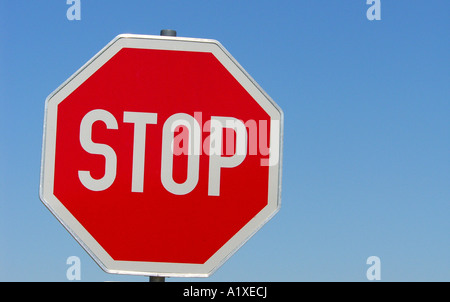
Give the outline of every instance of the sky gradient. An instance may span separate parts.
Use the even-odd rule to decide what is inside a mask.
[[[0,1],[0,281],[66,281],[67,260],[71,255],[81,258],[81,281],[148,281],[145,277],[106,274],[99,267],[39,200],[39,187],[45,98],[117,35],[125,33],[159,35],[160,29],[171,28],[177,30],[178,36],[215,39],[221,43],[284,111],[284,139],[282,199],[281,211],[209,278],[189,279],[170,278],[171,281],[366,281],[367,257],[376,256],[381,260],[381,281],[450,281],[450,126],[450,24],[448,0],[381,0],[381,20],[369,21],[365,14],[370,7],[365,0],[353,1],[312,0],[292,1],[132,1],[81,0],[81,20],[68,21],[66,13],[70,6],[64,1]]]

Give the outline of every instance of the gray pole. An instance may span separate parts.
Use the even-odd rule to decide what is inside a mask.
[[[177,34],[175,30],[169,29],[164,29],[160,31],[160,36],[177,36]],[[165,277],[157,276],[150,276],[149,281],[152,282],[165,282]]]
[[[155,276],[150,276],[149,281],[152,282],[165,282],[165,277]]]
[[[164,29],[160,31],[160,35],[163,36],[177,36],[177,34],[176,30],[168,29]]]

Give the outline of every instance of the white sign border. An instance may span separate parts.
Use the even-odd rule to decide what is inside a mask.
[[[283,140],[283,112],[277,105],[219,42],[215,40],[160,36],[123,34],[115,38],[52,93],[47,98],[45,102],[45,111],[39,195],[42,201],[46,206],[105,272],[112,273],[151,276],[178,277],[207,277],[211,275],[269,220],[277,213],[281,205],[282,144]],[[57,122],[57,106],[61,102],[119,51],[124,47],[136,48],[205,52],[210,52],[218,59],[266,112],[272,120],[278,120],[280,125],[279,133],[271,133],[271,145],[278,143],[278,161],[269,168],[268,204],[212,256],[203,264],[167,263],[155,262],[115,261],[53,194],[54,174]],[[273,134],[278,135],[277,140],[272,140]]]

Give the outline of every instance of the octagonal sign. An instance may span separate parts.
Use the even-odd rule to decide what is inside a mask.
[[[41,200],[81,245],[106,272],[158,276],[209,276],[277,212],[280,206],[281,171],[282,111],[224,48],[221,44],[213,40],[172,37],[133,35],[119,35],[46,99],[40,192]]]

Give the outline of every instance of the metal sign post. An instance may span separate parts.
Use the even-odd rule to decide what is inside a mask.
[[[160,32],[160,36],[176,36],[177,34],[175,30],[169,29],[162,29]],[[149,282],[165,282],[165,277],[155,276],[150,276],[149,278]]]

